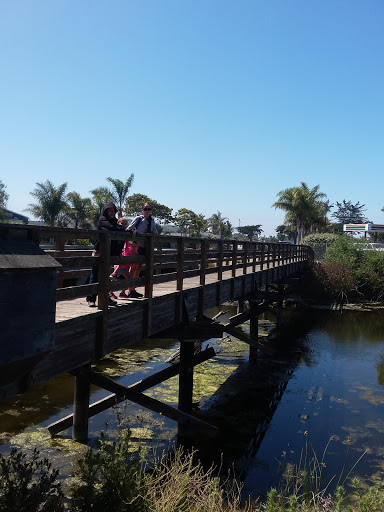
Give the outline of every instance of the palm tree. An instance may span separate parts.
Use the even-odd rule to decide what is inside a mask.
[[[216,234],[220,234],[220,237],[223,238],[225,232],[231,232],[232,228],[231,224],[228,231],[228,225],[225,223],[229,223],[228,218],[222,216],[222,214],[219,210],[217,213],[218,214],[214,214],[208,219],[211,223],[212,227],[212,232]]]
[[[319,184],[313,188],[311,190],[306,183],[301,182],[301,186],[285,189],[277,194],[279,199],[271,206],[282,209],[286,211],[284,223],[294,226],[297,234],[297,244],[307,234],[308,234],[313,226],[323,223],[327,212],[329,209],[329,201],[321,201],[327,196],[319,190]]]
[[[92,195],[93,202],[91,208],[90,216],[95,227],[97,227],[99,218],[102,213],[103,207],[111,198],[111,193],[107,187],[99,187],[90,191]]]
[[[223,222],[222,223],[220,229],[221,238],[229,238],[232,236],[233,232],[233,227],[229,220],[228,219]]]
[[[82,227],[89,217],[90,215],[92,203],[90,198],[83,198],[76,192],[71,192],[67,194],[67,198],[69,203],[68,216],[72,221],[75,228]]]
[[[48,180],[44,183],[36,183],[36,189],[30,194],[37,199],[37,204],[29,204],[26,210],[32,213],[35,217],[40,219],[50,226],[54,226],[65,212],[67,208],[66,195],[67,182],[55,187],[51,181]]]
[[[114,179],[108,176],[107,180],[113,185],[113,189],[111,192],[112,201],[113,200],[117,207],[118,213],[118,217],[122,217],[123,206],[127,199],[129,190],[133,182],[134,174],[132,173],[125,183],[119,179]]]

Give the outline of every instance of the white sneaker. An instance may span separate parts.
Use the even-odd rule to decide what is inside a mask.
[[[88,301],[88,306],[91,307],[96,307],[96,303],[93,301]]]

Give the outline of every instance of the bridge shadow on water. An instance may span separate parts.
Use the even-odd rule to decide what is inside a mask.
[[[219,428],[219,434],[215,440],[200,437],[199,434],[185,436],[179,429],[179,442],[189,449],[193,448],[197,449],[197,456],[204,466],[208,467],[213,463],[225,475],[229,469],[233,470],[237,479],[243,481],[247,474],[249,466],[253,464],[259,448],[270,425],[271,421],[289,382],[298,364],[311,356],[305,342],[307,334],[311,327],[311,320],[307,321],[302,313],[292,315],[288,314],[281,329],[272,333],[273,339],[264,343],[271,350],[260,353],[258,358],[252,362],[247,358],[240,362],[239,366],[206,402],[200,408],[196,407],[194,414]]]

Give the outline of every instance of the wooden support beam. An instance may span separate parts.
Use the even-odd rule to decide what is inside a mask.
[[[249,336],[243,332],[238,329],[237,329],[229,324],[227,324],[224,326],[224,331],[240,340],[248,344],[253,347],[257,347],[263,350],[269,351],[273,350],[269,348],[264,346],[264,345],[257,341],[253,339]]]
[[[278,287],[277,303],[276,310],[276,327],[280,329],[283,319],[283,310],[284,290],[284,285],[280,283],[279,282]]]
[[[167,338],[177,338],[181,340],[196,339],[203,340],[207,340],[214,337],[221,338],[223,333],[223,324],[213,322],[203,321],[198,321],[190,323],[189,325],[181,325],[170,328],[160,333]]]
[[[233,316],[229,318],[229,324],[232,325],[237,325],[241,323],[243,323],[249,320],[251,315],[251,311],[250,310],[246,310]]]
[[[255,300],[250,300],[250,335],[254,340],[258,335],[258,317],[260,313],[259,308],[259,301]],[[250,346],[249,353],[249,363],[254,365],[258,360],[258,348],[256,347]]]
[[[131,385],[128,388],[138,392],[142,392],[166,380],[179,374],[180,368],[180,363],[176,363],[162,370]],[[88,409],[88,418],[89,418],[117,404],[126,399],[125,394],[118,394],[112,393],[112,394],[90,405]],[[54,435],[65,430],[73,425],[73,414],[71,414],[49,425],[48,429],[51,435]],[[200,352],[193,357],[192,364],[195,366],[215,356],[216,354],[213,348],[210,347]]]
[[[179,410],[190,414],[192,411],[193,383],[193,366],[192,362],[195,349],[195,340],[184,340],[180,342],[180,362],[179,385],[179,395],[178,406]]]
[[[75,379],[74,402],[73,425],[73,432],[72,436],[73,440],[82,443],[86,443],[88,439],[88,413],[90,393],[90,383],[88,377],[88,373],[90,369],[90,364],[78,370]]]
[[[117,394],[124,394],[128,400],[132,401],[155,412],[160,413],[169,418],[180,423],[193,425],[194,428],[204,432],[209,435],[214,435],[218,433],[218,429],[212,425],[198,419],[191,415],[176,409],[155,399],[133,390],[128,387],[118,383],[98,373],[91,371],[89,375],[90,382],[102,388]]]

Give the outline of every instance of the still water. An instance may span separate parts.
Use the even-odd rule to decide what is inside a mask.
[[[273,331],[273,317],[264,317],[259,324],[260,341],[269,349],[250,365],[248,346],[232,338],[208,341],[218,353],[216,357],[196,367],[194,381],[194,414],[220,428],[220,434],[215,442],[197,434],[192,442],[203,460],[222,464],[223,468],[233,467],[238,478],[244,482],[244,496],[256,497],[265,494],[271,486],[277,486],[286,462],[298,465],[301,455],[305,450],[321,459],[327,443],[331,439],[324,458],[323,482],[343,480],[362,455],[352,474],[371,484],[384,476],[384,310],[368,312],[336,311],[287,312],[284,326],[278,336]],[[83,447],[71,441],[71,429],[67,430],[52,440],[44,427],[72,411],[73,378],[66,375],[0,405],[0,448],[5,454],[13,445],[28,450],[36,447],[60,467],[63,478],[70,474]],[[133,433],[133,439],[150,444],[157,450],[170,447],[177,439],[177,427],[173,421],[145,411],[130,402],[102,413],[90,420],[90,444],[95,443],[102,430],[114,437],[118,423],[129,425]],[[164,361],[178,349],[177,340],[143,340],[130,348],[105,358],[100,367],[106,374],[127,385],[169,365]],[[145,393],[172,405],[177,406],[178,379],[173,378]],[[108,392],[95,388],[92,392],[92,402],[106,396]],[[225,306],[227,318],[234,313],[232,306]],[[250,327],[245,323],[242,327],[246,332]],[[225,314],[220,320],[226,322]]]

